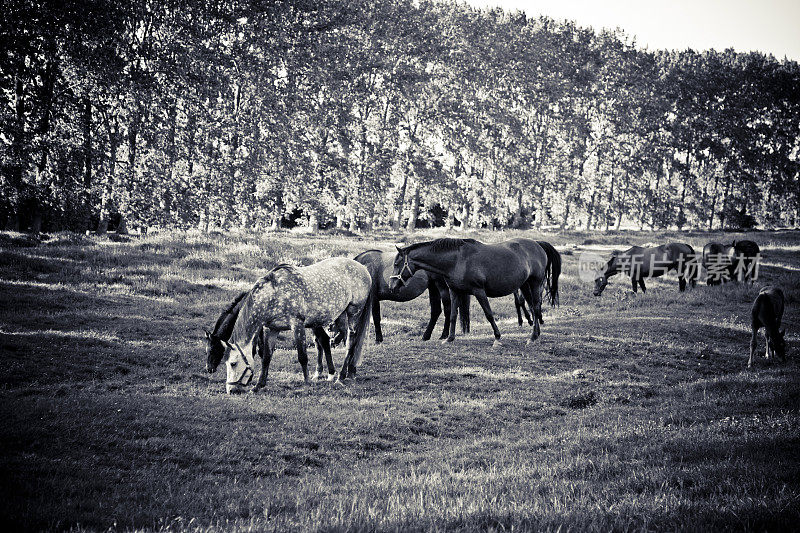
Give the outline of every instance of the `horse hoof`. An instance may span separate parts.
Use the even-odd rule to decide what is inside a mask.
[[[338,376],[334,373],[330,374],[328,374],[327,379],[327,381],[331,382],[336,381],[337,377]]]
[[[493,349],[502,348],[503,346],[503,344],[499,341],[501,340],[495,340],[492,346]]]
[[[311,380],[317,380],[321,379],[321,375],[320,375],[319,371],[315,371],[313,375],[312,373]]]

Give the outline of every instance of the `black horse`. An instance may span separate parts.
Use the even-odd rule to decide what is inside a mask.
[[[734,250],[734,265],[733,278],[741,281],[748,280],[753,282],[757,274],[757,264],[759,259],[760,251],[758,244],[753,241],[747,240],[742,240],[738,241],[734,240],[731,244]]]
[[[394,288],[390,288],[390,280],[394,263],[397,253],[372,249],[359,254],[353,259],[368,267],[369,271],[380,273],[373,281],[377,297],[373,299],[372,314],[375,331],[376,343],[382,342],[380,301],[408,302],[418,297],[427,289],[430,303],[430,317],[429,322],[422,336],[423,341],[430,339],[439,317],[444,309],[444,324],[440,338],[445,339],[449,335],[451,316],[451,306],[450,293],[444,278],[440,275],[422,270],[418,270],[405,283]],[[459,303],[458,313],[460,320],[462,334],[470,330],[469,298],[465,297]],[[524,315],[529,325],[533,323],[520,293],[515,292],[515,304],[519,325],[522,326],[522,315]],[[336,347],[343,339],[343,334],[337,331],[330,344]]]
[[[702,259],[703,265],[706,270],[706,280],[708,285],[717,285],[732,280],[742,281],[747,280],[753,281],[757,271],[757,263],[760,252],[759,246],[755,242],[748,240],[734,241],[728,245],[717,242],[711,242],[705,245]]]
[[[396,253],[377,250],[368,250],[357,255],[354,260],[366,266],[370,272],[378,273],[372,281],[377,297],[373,299],[371,312],[375,329],[376,343],[382,342],[383,338],[381,327],[380,301],[406,302],[415,299],[427,290],[429,295],[430,309],[430,320],[421,338],[429,341],[436,323],[444,308],[445,320],[441,338],[446,338],[450,325],[451,306],[449,291],[446,283],[442,276],[418,270],[404,285],[393,289],[389,287],[389,278],[391,274]],[[468,316],[462,308],[462,332],[469,328],[464,321]],[[341,334],[337,333],[333,340],[334,345],[340,341]]]
[[[549,243],[525,239],[513,239],[496,244],[485,244],[473,239],[442,238],[398,248],[390,288],[394,289],[406,284],[420,269],[443,277],[449,287],[451,302],[462,302],[470,294],[475,296],[482,308],[494,332],[495,345],[499,345],[500,334],[488,301],[488,297],[500,297],[521,291],[534,316],[530,343],[540,335],[539,325],[543,323],[542,312],[542,289],[546,284],[551,305],[556,305],[558,298],[558,280],[561,269],[561,256]],[[450,332],[447,341],[453,341],[455,336],[455,314],[459,306],[451,306]]]
[[[757,345],[757,331],[764,326],[767,346],[765,355],[768,360],[772,356],[784,362],[786,358],[785,329],[781,329],[781,322],[784,310],[784,295],[781,289],[773,286],[768,286],[761,289],[751,308],[751,333],[750,352],[747,367],[751,368]]]
[[[637,292],[637,285],[645,292],[644,279],[650,277],[658,277],[673,269],[677,270],[680,292],[685,290],[688,278],[691,285],[695,287],[697,267],[695,253],[690,245],[682,243],[669,243],[661,246],[645,248],[634,246],[624,252],[614,251],[611,257],[600,274],[595,278],[595,288],[593,292],[594,296],[600,296],[608,283],[608,279],[618,273],[623,272],[630,275],[633,293]]]

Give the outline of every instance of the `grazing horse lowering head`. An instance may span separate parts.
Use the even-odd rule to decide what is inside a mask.
[[[785,354],[786,352],[785,328],[778,330],[776,335],[768,336],[767,341],[769,347],[778,359],[785,362],[786,358]]]
[[[394,261],[394,271],[398,273],[390,276],[389,286],[391,290],[396,290],[400,285],[405,286],[415,273],[412,265],[410,264],[407,249],[402,249],[396,245],[397,252],[398,252]]]
[[[229,394],[241,392],[250,384],[254,375],[253,366],[253,362],[249,360],[242,349],[235,343],[224,342],[225,346],[225,351],[229,353],[226,363],[227,376],[226,381],[226,392]]]
[[[215,323],[212,330],[204,329],[206,340],[206,347],[207,363],[206,368],[209,373],[213,373],[225,356],[226,352],[224,341],[229,340],[240,309],[248,292],[244,291],[237,296],[223,311]]]
[[[602,270],[601,269],[595,279],[595,287],[593,291],[593,296],[600,296],[608,284],[608,278],[615,273],[616,258],[619,251],[613,251],[611,257]]]
[[[207,363],[206,368],[209,373],[213,373],[225,356],[226,348],[221,338],[208,330],[204,330],[206,335],[206,347]]]

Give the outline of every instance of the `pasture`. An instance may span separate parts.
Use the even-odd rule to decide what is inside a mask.
[[[523,233],[553,243],[564,255],[560,308],[545,310],[542,336],[527,349],[528,327],[518,328],[511,297],[491,301],[505,345],[493,351],[491,330],[473,298],[471,332],[448,345],[419,339],[428,318],[427,294],[405,305],[382,301],[384,343],[376,346],[370,330],[357,380],[344,386],[323,382],[304,386],[293,347],[284,341],[273,358],[267,388],[257,394],[226,396],[224,368],[207,375],[202,328],[211,326],[224,306],[278,262],[310,263],[335,255],[351,256],[370,247],[390,250],[399,236],[302,235],[282,232],[255,235],[179,233],[115,239],[56,234],[37,247],[0,247],[0,384],[1,390],[0,519],[7,529],[224,531],[315,530],[763,530],[796,529],[800,523],[800,375],[799,354],[800,232],[714,233]],[[755,286],[728,284],[678,292],[675,274],[649,281],[647,294],[632,295],[629,281],[615,276],[601,298],[592,297],[592,285],[577,278],[577,261],[582,250],[604,254],[627,244],[681,240],[700,250],[706,241],[751,238],[760,244],[764,260]],[[759,357],[747,371],[750,304],[764,283],[780,284],[786,293],[787,364],[776,364]],[[524,232],[470,234],[490,243]],[[416,241],[443,235],[433,232],[414,235]],[[337,367],[343,360],[342,347],[333,351]]]

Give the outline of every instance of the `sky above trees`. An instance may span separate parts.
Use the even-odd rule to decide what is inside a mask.
[[[546,15],[552,18],[573,20],[584,26],[591,26],[597,30],[603,28],[614,29],[618,27],[636,39],[637,45],[651,49],[671,49],[680,50],[691,48],[697,51],[713,49],[720,51],[731,47],[740,52],[759,51],[771,54],[780,60],[785,56],[792,60],[800,60],[800,33],[797,29],[797,23],[800,19],[800,1],[790,0],[676,0],[653,2],[637,0],[467,0],[468,4],[480,7],[500,6],[505,10],[523,10],[530,16]]]

